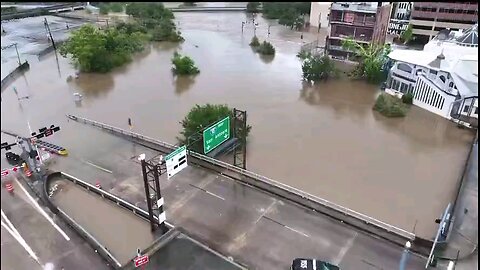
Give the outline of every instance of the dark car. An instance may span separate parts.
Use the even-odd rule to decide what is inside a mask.
[[[327,262],[319,260],[313,259],[297,258],[295,259],[294,259],[292,263],[291,270],[340,270],[340,268]]]
[[[12,152],[6,152],[5,154],[7,161],[10,165],[17,166],[15,165],[20,165],[24,162],[22,158],[19,155]]]

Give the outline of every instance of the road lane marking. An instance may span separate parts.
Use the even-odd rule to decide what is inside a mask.
[[[7,217],[2,208],[0,211],[1,211],[0,214],[1,212],[1,217],[4,218],[8,225],[15,234],[20,237],[20,234],[19,233]]]
[[[34,208],[36,207],[39,213],[45,217],[60,234],[68,241],[70,241],[70,237],[57,225],[39,205],[36,200],[32,197],[18,180],[16,177],[15,180],[20,187],[27,196],[31,201],[35,207]]]
[[[215,197],[225,201],[225,198],[224,198],[209,191],[201,187],[199,187],[195,185],[189,183],[189,185],[193,187],[203,191]]]
[[[82,159],[83,162],[96,168],[108,173],[113,174],[113,172],[109,170],[99,166],[88,161],[89,160],[84,160]]]
[[[12,229],[11,228],[2,221],[1,220],[1,225],[12,235],[27,252],[40,266],[41,264],[38,257],[37,256],[30,247],[25,241],[21,235],[17,234],[18,232],[12,224]],[[11,230],[16,230],[15,231],[15,232]]]
[[[310,236],[300,231],[290,227],[286,225],[284,225],[284,227],[292,231],[302,235],[308,238],[310,237]]]
[[[358,234],[356,231],[354,235],[351,239],[349,239],[347,243],[340,251],[337,257],[333,262],[335,265],[339,265],[350,248],[352,247],[355,240],[358,235]]]

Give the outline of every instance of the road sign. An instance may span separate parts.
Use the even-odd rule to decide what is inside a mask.
[[[187,161],[186,145],[178,148],[171,153],[165,157],[166,166],[167,170],[167,177],[170,178],[180,171],[188,166]]]
[[[148,263],[149,262],[149,258],[148,255],[143,255],[138,257],[137,257],[134,259],[135,267],[139,267]]]
[[[206,154],[211,151],[224,142],[230,138],[230,117],[227,116],[223,119],[219,121],[203,131],[203,143],[204,153]]]

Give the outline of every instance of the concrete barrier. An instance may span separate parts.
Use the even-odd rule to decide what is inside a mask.
[[[428,250],[433,244],[432,240],[428,239],[418,238],[415,234],[355,211],[321,198],[317,197],[295,188],[257,174],[253,172],[241,169],[232,165],[192,151],[188,151],[189,158],[189,162],[207,169],[209,169],[227,176],[233,179],[301,205],[346,223],[358,229],[375,235],[390,241],[400,246],[404,246],[406,241],[410,241],[414,243],[412,250],[428,256]],[[175,146],[140,134],[124,130],[92,120],[71,115],[66,116],[75,121],[95,126],[128,139],[132,139],[136,142],[147,147],[166,154],[174,150]]]
[[[19,77],[21,74],[22,76],[25,71],[29,70],[30,66],[28,62],[29,61],[26,61],[17,67],[3,79],[2,78],[1,85],[1,90],[3,93],[3,90]]]

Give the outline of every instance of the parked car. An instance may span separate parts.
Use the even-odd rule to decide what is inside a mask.
[[[21,165],[24,161],[19,155],[12,152],[6,152],[5,154],[7,161],[10,165],[16,166],[17,165]]]
[[[339,267],[327,262],[319,260],[313,259],[299,258],[295,258],[292,263],[291,270],[340,270],[340,268]]]

